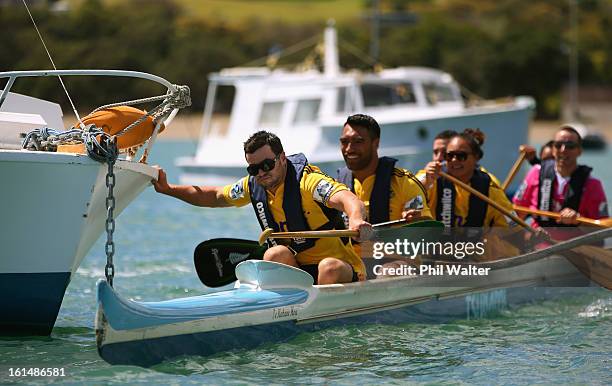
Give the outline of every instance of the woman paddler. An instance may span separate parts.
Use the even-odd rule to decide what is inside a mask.
[[[461,187],[457,186],[447,179],[438,174],[441,170],[469,185],[473,188],[509,210],[513,211],[512,205],[502,189],[491,177],[488,173],[481,170],[479,164],[484,154],[482,147],[486,136],[480,130],[467,128],[463,132],[454,134],[448,142],[445,158],[445,163],[439,162],[428,166],[427,172],[434,175],[435,181],[428,189],[428,200],[430,207],[435,214],[436,219],[444,223],[447,228],[467,227],[471,229],[467,234],[479,234],[478,238],[485,241],[485,256],[473,256],[480,260],[509,256],[517,254],[519,250],[506,242],[502,242],[490,232],[491,228],[508,228],[517,225],[508,218],[482,200]],[[480,237],[484,232],[488,233],[485,238]]]

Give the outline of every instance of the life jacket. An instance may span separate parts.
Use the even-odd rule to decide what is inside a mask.
[[[441,177],[436,180],[437,188],[436,220],[443,222],[446,228],[450,228],[454,226],[456,222],[455,207],[456,191],[453,183]],[[467,219],[461,226],[478,228],[483,227],[488,204],[474,195],[470,194]],[[471,187],[488,197],[491,179],[488,174],[476,168],[470,181]]]
[[[310,230],[302,207],[302,200],[300,190],[300,183],[305,167],[309,164],[303,153],[287,156],[287,171],[284,182],[283,205],[288,231],[306,231]],[[266,228],[271,228],[276,232],[281,231],[273,216],[268,204],[267,194],[265,188],[256,182],[255,177],[250,176],[248,182],[251,202],[262,230]],[[317,202],[324,214],[328,218],[328,222],[315,230],[344,229],[344,224],[342,220],[340,212]],[[292,239],[290,247],[297,252],[302,252],[314,246],[317,239]],[[269,245],[272,246],[277,245],[275,239],[268,239]],[[346,238],[341,239],[346,244],[349,240]]]
[[[369,222],[375,224],[389,221],[390,185],[395,165],[397,159],[386,157],[380,157],[378,163],[375,174],[375,180],[372,192],[370,197],[369,216]],[[338,178],[339,182],[344,183],[354,194],[354,179],[351,171],[346,167],[338,169]]]
[[[551,159],[542,162],[539,176],[538,209],[542,210],[551,211],[551,205],[553,194],[553,189],[555,189],[556,181],[555,160]],[[584,165],[579,165],[570,177],[569,186],[565,193],[563,207],[568,207],[578,212],[583,191],[586,182],[590,175],[592,168]],[[550,227],[577,226],[570,224],[561,224],[545,216],[538,216],[537,221],[541,226]]]

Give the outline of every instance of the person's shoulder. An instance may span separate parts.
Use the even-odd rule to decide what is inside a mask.
[[[304,168],[302,178],[306,177],[315,178],[324,178],[329,179],[335,181],[335,179],[324,172],[318,167],[314,165],[310,164],[307,164]]]
[[[602,181],[596,177],[590,175],[586,181],[585,184],[585,189],[589,190],[593,190],[604,191]]]
[[[396,179],[402,186],[415,186],[419,188],[424,192],[426,191],[420,180],[411,172],[405,169],[396,167],[393,171],[392,177]]]
[[[394,167],[392,174],[393,176],[401,178],[412,178],[416,176],[411,172],[409,170],[397,167]]]

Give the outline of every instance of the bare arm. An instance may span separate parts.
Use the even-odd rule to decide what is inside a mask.
[[[159,173],[158,180],[152,180],[152,184],[157,192],[171,196],[196,206],[209,207],[227,207],[231,205],[223,198],[223,187],[207,186],[173,185],[168,183],[166,174],[164,170],[158,167]]]
[[[351,192],[347,190],[343,190],[337,192],[331,196],[328,202],[328,205],[333,208],[346,213],[349,219],[349,230],[356,230],[360,232],[359,240],[362,241],[370,238],[372,234],[372,225],[365,221],[366,213],[364,203],[360,200]]]

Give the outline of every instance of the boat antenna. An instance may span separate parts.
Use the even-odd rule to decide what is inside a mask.
[[[22,0],[28,14],[39,37],[41,42],[52,65],[53,69],[57,71],[57,68],[47,47],[41,34],[33,17],[25,0]],[[84,130],[85,126],[80,117],[72,100],[62,79],[58,74],[58,78],[65,93],[68,99],[74,113],[75,114],[81,128]]]

